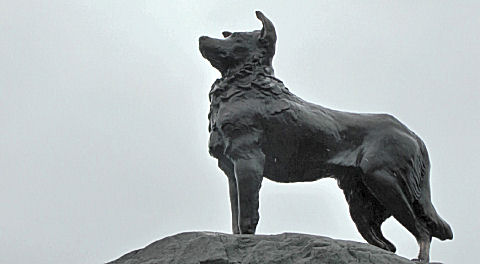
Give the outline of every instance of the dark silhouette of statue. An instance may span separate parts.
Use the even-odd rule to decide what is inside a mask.
[[[386,114],[360,114],[332,110],[306,101],[292,94],[274,74],[271,61],[275,53],[276,34],[274,25],[258,10],[256,15],[263,25],[263,29],[250,32],[223,32],[224,40],[202,36],[199,40],[200,53],[223,75],[211,87],[210,95],[209,132],[209,153],[218,160],[218,165],[228,177],[229,183],[233,234],[254,234],[259,218],[259,192],[263,177],[278,182],[306,182],[328,177],[335,178],[343,191],[350,208],[350,215],[360,233],[370,244],[394,252],[396,247],[384,237],[381,231],[381,224],[392,215],[417,239],[420,248],[417,262],[428,262],[431,239],[436,237],[442,240],[454,238],[450,226],[438,215],[431,202],[429,180],[430,165],[427,150],[421,139],[393,116]]]

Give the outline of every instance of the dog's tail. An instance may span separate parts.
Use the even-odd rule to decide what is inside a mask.
[[[430,186],[430,166],[428,154],[426,147],[423,142],[420,142],[421,150],[421,166],[420,172],[422,175],[423,182],[422,183],[422,193],[418,200],[414,204],[415,211],[417,212],[418,216],[424,220],[432,236],[439,238],[440,240],[453,239],[453,232],[449,224],[439,216],[431,201]]]
[[[432,203],[429,200],[428,203],[422,203],[423,210],[422,210],[424,214],[421,214],[421,217],[424,219],[428,229],[429,229],[432,236],[436,237],[441,240],[453,239],[453,232],[449,224],[439,216]]]
[[[431,228],[433,236],[439,238],[440,240],[453,239],[453,232],[449,224],[445,221],[437,214],[436,217],[436,221],[433,223]]]

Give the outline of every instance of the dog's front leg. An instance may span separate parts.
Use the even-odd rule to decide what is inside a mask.
[[[234,159],[234,168],[237,185],[239,209],[239,218],[240,234],[254,234],[259,220],[259,192],[263,177],[264,162],[265,156],[259,149],[254,148],[248,150],[248,155],[241,155],[241,157]]]
[[[229,185],[229,191],[231,207],[232,226],[232,230],[233,234],[239,234],[241,233],[239,225],[239,209],[238,196],[237,185],[236,181],[235,176],[231,177],[228,177]]]
[[[238,195],[237,186],[234,169],[234,165],[230,160],[223,156],[218,158],[218,165],[226,175],[228,179],[231,208],[232,226],[232,230],[233,234],[240,234],[240,230],[238,222],[239,221],[238,206],[239,206],[238,201]]]

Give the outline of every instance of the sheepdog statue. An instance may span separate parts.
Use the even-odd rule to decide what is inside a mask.
[[[327,176],[336,179],[348,202],[351,217],[360,233],[367,242],[383,249],[395,252],[395,246],[383,236],[380,226],[390,215],[397,219],[417,240],[420,248],[417,262],[428,263],[432,236],[442,240],[454,238],[451,228],[437,213],[431,201],[429,178],[430,163],[426,147],[418,136],[395,118],[387,114],[361,114],[332,110],[306,101],[292,94],[274,74],[272,63],[277,38],[274,25],[258,10],[256,15],[263,25],[263,29],[250,32],[223,32],[223,40],[202,36],[199,40],[200,53],[222,74],[214,83],[209,94],[210,99],[209,128],[209,153],[218,160],[218,166],[228,176],[232,218],[233,234],[254,234],[259,220],[259,192],[263,177],[282,183],[315,181]]]

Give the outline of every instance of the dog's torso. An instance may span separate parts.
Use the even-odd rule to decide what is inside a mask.
[[[303,100],[289,92],[282,82],[272,76],[262,73],[253,74],[245,71],[232,77],[218,80],[213,84],[210,94],[211,107],[209,116],[210,124],[210,153],[217,158],[239,152],[235,147],[235,139],[247,137],[251,140],[257,140],[265,156],[264,177],[279,182],[295,182],[312,181],[325,177],[343,178],[345,174],[355,175],[354,170],[361,170],[360,163],[365,153],[377,153],[371,161],[384,165],[389,162],[395,163],[404,162],[404,168],[416,157],[421,148],[425,148],[422,141],[412,132],[392,116],[384,114],[357,114],[332,110]]]

